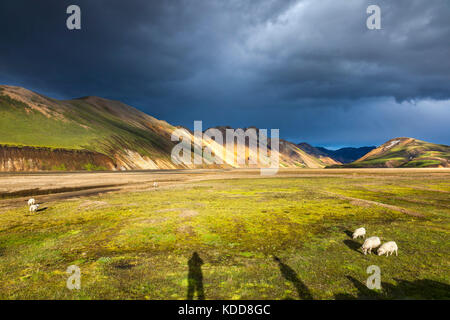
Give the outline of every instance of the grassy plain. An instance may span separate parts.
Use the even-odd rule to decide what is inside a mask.
[[[2,207],[0,214],[0,299],[181,299],[202,297],[212,299],[450,299],[450,171],[362,171],[355,169],[332,175],[329,170],[321,170],[312,175],[298,169],[295,174],[262,178],[251,175],[232,179],[211,177],[202,181],[160,183],[157,189],[148,188],[47,201],[40,206],[42,210],[34,214],[28,213],[25,205]],[[399,247],[399,256],[363,255],[359,248],[364,240],[351,240],[350,232],[363,225],[370,236],[377,235],[384,241],[395,240]],[[367,277],[366,268],[375,264],[381,268],[382,291],[369,290],[365,285]],[[66,289],[66,268],[76,264],[81,270],[81,290]]]

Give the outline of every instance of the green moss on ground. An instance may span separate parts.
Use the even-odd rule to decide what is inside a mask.
[[[44,210],[30,216],[26,207],[1,211],[0,217],[0,299],[185,299],[188,285],[188,261],[196,251],[203,262],[201,266],[205,297],[209,299],[299,299],[405,298],[450,299],[449,261],[450,183],[447,175],[431,176],[407,174],[361,176],[352,174],[318,178],[282,178],[211,181],[141,192],[108,194],[69,201],[45,203],[40,207]],[[359,226],[365,226],[369,236],[378,235],[384,241],[395,240],[399,246],[399,256],[385,257],[361,254],[359,248],[363,240],[352,240],[348,234]],[[366,270],[371,264],[381,267],[383,291],[378,292],[365,288]],[[67,267],[73,263],[82,269],[81,290],[66,289]],[[397,211],[352,200],[344,200],[342,196],[382,202],[420,213],[424,217],[416,217]]]

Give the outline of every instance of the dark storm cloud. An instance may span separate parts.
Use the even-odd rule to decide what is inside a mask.
[[[4,1],[0,5],[0,83],[20,85],[59,98],[95,95],[121,100],[174,124],[191,126],[194,119],[204,120],[204,127],[216,125],[279,127],[283,137],[330,145],[343,144],[380,143],[393,136],[408,135],[443,143],[450,143],[450,135],[442,118],[449,121],[450,97],[450,3],[446,0],[375,0],[322,0],[276,1],[272,0],[136,1]],[[80,5],[82,13],[82,31],[69,31],[66,27],[66,7],[71,4]],[[372,31],[366,28],[366,9],[369,4],[378,4],[382,11],[382,30]]]

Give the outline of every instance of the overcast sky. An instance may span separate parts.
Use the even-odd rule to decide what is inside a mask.
[[[279,128],[281,137],[296,142],[306,142],[327,147],[378,145],[393,137],[408,136],[443,144],[450,143],[450,0],[228,0],[79,1],[39,1],[1,0],[0,5],[0,84],[19,85],[55,98],[70,98],[91,95],[120,100],[172,124],[193,128],[193,120],[203,120],[204,128],[221,125],[240,127]],[[81,7],[81,30],[71,31],[66,28],[66,7],[74,3]],[[375,3],[381,7],[381,30],[368,30],[366,26],[366,7]]]

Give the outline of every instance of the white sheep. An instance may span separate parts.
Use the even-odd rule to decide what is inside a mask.
[[[365,255],[366,255],[368,251],[370,255],[371,254],[371,250],[379,246],[380,246],[381,242],[379,237],[374,236],[366,239],[361,247]]]
[[[39,204],[33,204],[35,205],[31,205],[29,209],[30,212],[36,212],[38,210],[39,206]]]
[[[386,256],[389,256],[389,252],[392,255],[395,251],[397,257],[398,255],[398,247],[395,241],[390,241],[381,245],[377,252],[379,256],[380,255],[386,254]]]
[[[358,239],[356,238],[362,237],[364,238],[366,234],[366,231],[364,227],[362,227],[357,229],[356,229],[353,234],[353,239]]]
[[[28,206],[34,205],[36,202],[34,198],[30,198],[28,201]]]

